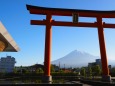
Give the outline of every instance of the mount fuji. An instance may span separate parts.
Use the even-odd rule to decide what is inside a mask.
[[[71,52],[65,56],[59,59],[52,61],[52,64],[58,65],[58,67],[60,63],[60,67],[64,67],[65,64],[65,67],[78,67],[87,66],[89,62],[94,62],[96,58],[97,59],[101,58],[98,56],[94,56],[88,53],[79,51],[77,50],[75,50]]]
[[[73,51],[63,57],[53,61],[51,63],[56,65],[59,66],[59,64],[61,68],[64,68],[65,65],[65,68],[72,67],[79,67],[88,66],[88,62],[89,63],[95,62],[96,59],[102,59],[98,56],[95,56],[90,54],[86,52],[83,52],[76,50]],[[110,61],[109,59],[109,63],[113,65],[115,63],[115,59],[114,61]]]

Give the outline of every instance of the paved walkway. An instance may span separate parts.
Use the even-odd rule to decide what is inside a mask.
[[[93,86],[91,85],[86,84],[79,82],[81,81],[67,81],[66,84],[74,84],[79,83],[84,85],[82,86]]]

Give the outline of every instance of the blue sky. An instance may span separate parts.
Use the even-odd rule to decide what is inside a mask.
[[[24,66],[31,65],[37,63],[42,64],[44,60],[45,31],[45,26],[42,26],[30,25],[30,20],[33,19],[44,19],[45,17],[46,16],[38,15],[34,15],[30,14],[28,10],[26,8],[26,4],[38,6],[46,7],[75,9],[79,9],[96,10],[115,10],[115,1],[113,0],[66,0],[0,0],[0,20],[4,25],[13,38],[16,42],[20,48],[20,51],[18,52],[12,52],[14,53],[8,52],[0,53],[0,56],[4,57],[6,54],[15,57],[17,62],[16,65],[17,66],[23,65]],[[99,46],[98,37],[97,28],[93,28],[69,27],[59,27],[53,26],[52,29],[53,30],[52,35],[53,35],[52,40],[52,56],[51,60],[55,60],[64,56],[74,50],[84,51],[96,56],[100,56]],[[106,46],[108,59],[112,59],[115,60],[115,30],[113,29],[104,29],[105,35]],[[71,21],[72,19],[72,17],[53,17],[53,19],[58,20]],[[80,21],[84,21],[95,22],[96,20],[92,18],[86,19],[85,17],[84,19],[80,18]],[[104,22],[113,23],[115,23],[115,19],[103,19]]]

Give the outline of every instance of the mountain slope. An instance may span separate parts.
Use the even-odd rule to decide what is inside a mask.
[[[77,50],[75,50],[65,56],[59,59],[52,61],[52,65],[53,64],[59,65],[60,62],[60,67],[64,67],[64,63],[65,65],[65,67],[78,67],[87,66],[89,62],[95,62],[95,59],[99,59],[101,57],[97,56],[94,56],[88,53],[79,51]]]

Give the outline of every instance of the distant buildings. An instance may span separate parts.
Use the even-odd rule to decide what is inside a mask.
[[[101,59],[96,59],[95,62],[89,63],[88,62],[88,67],[92,67],[96,65],[97,65],[101,66],[99,67],[102,68],[101,63]]]
[[[101,61],[101,59],[96,59],[96,61],[91,63],[88,63],[88,67],[92,67],[97,65],[101,66],[99,67],[102,68]],[[108,65],[109,69],[111,69],[111,65]]]
[[[14,66],[16,62],[14,57],[8,56],[6,57],[1,57],[0,62],[0,72],[5,72],[6,73],[13,72]]]

